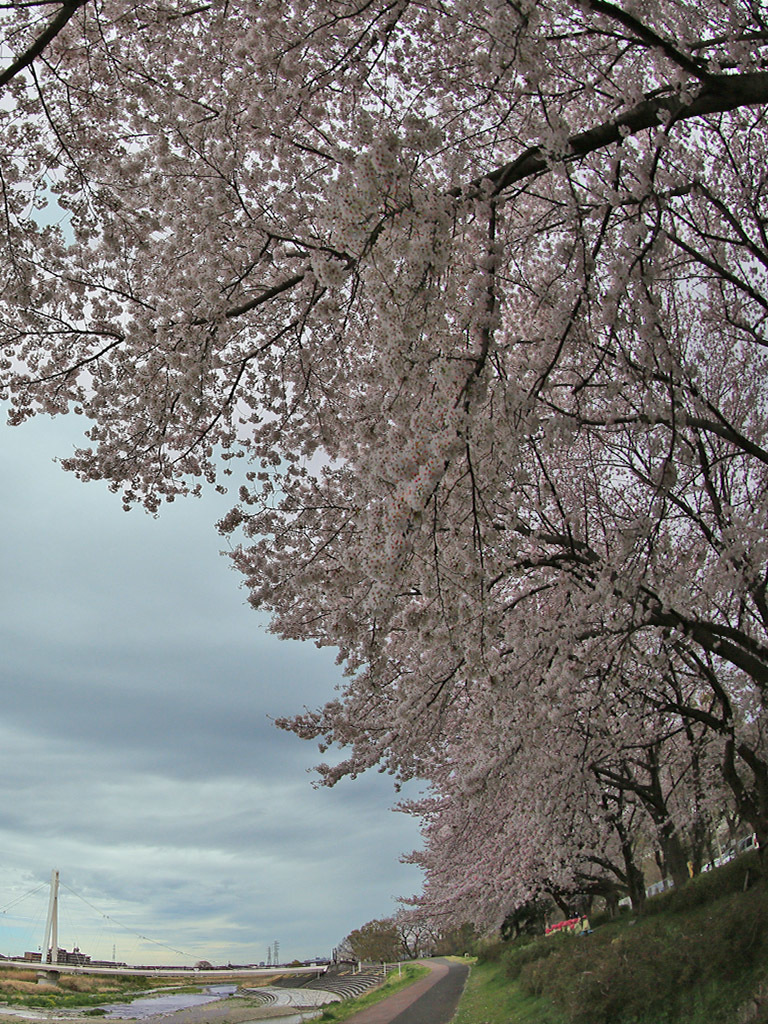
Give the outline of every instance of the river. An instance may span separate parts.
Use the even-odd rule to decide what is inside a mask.
[[[196,993],[170,993],[136,998],[129,1003],[109,1004],[104,1006],[105,1018],[143,1019],[222,999],[236,992],[237,985],[211,985]]]

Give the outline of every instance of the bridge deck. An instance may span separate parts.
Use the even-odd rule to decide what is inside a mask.
[[[87,965],[79,965],[22,960],[0,959],[0,969],[5,968],[20,970],[43,971],[73,974],[122,975],[154,977],[187,977],[191,974],[195,979],[206,980],[221,979],[226,976],[248,977],[316,973],[321,976],[327,969],[325,965],[321,967],[255,967],[204,969],[185,967],[170,968],[132,967],[99,967]]]

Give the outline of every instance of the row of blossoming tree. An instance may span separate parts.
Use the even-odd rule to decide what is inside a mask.
[[[255,606],[270,610],[276,633],[338,648],[348,679],[337,700],[282,724],[303,736],[346,747],[348,756],[320,769],[327,784],[377,764],[402,779],[425,779],[430,796],[409,808],[425,818],[425,909],[488,924],[537,891],[619,883],[639,901],[638,847],[649,843],[679,880],[717,815],[734,813],[768,841],[768,776],[763,715],[768,669],[766,409],[768,19],[755,0],[488,0],[68,0],[12,0],[3,7],[0,181],[2,388],[14,424],[40,412],[83,414],[89,440],[64,465],[151,510],[204,484],[233,487],[237,503],[222,523]]]

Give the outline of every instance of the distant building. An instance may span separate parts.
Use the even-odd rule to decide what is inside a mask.
[[[77,946],[70,952],[65,949],[59,948],[57,952],[57,962],[61,964],[79,966],[91,965],[91,957],[81,953]],[[42,963],[42,954],[39,952],[34,952],[24,951],[23,960],[35,963]]]

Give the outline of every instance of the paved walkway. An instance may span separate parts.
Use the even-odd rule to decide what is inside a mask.
[[[444,959],[423,961],[430,970],[430,974],[412,985],[367,1009],[361,1011],[348,1018],[346,1024],[448,1024],[453,1018],[469,972],[468,966]]]

